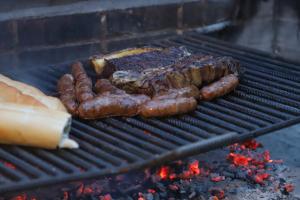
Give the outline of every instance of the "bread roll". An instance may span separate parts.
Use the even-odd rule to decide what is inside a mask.
[[[0,81],[5,83],[10,86],[17,88],[18,90],[22,90],[25,94],[38,95],[42,96],[46,96],[43,92],[38,89],[34,87],[18,81],[15,81],[1,74],[0,75]]]
[[[71,115],[65,112],[54,110],[47,109],[47,108],[24,105],[12,103],[6,103],[0,102],[0,143],[21,145],[39,147],[49,149],[54,149],[58,147],[63,148],[78,148],[78,145],[75,141],[68,138],[68,134],[70,130],[71,126]]]
[[[34,105],[31,100],[28,100],[28,96],[32,97],[38,101],[40,102],[40,104],[48,108],[53,110],[57,110],[66,112],[66,109],[59,99],[54,97],[48,96],[46,96],[43,92],[38,89],[34,87],[21,82],[16,81],[12,80],[9,78],[0,74],[0,83],[2,82],[8,86],[12,87],[16,89],[15,92],[18,94],[22,94],[20,95],[16,95],[14,100],[9,102],[13,103],[17,103],[24,102],[21,104],[30,105]],[[1,90],[0,91],[0,100],[7,99],[6,97],[6,93]],[[10,92],[14,92],[11,89],[10,87]],[[4,87],[3,85],[2,83],[2,87]]]
[[[24,94],[20,91],[14,87],[12,87],[0,81],[0,102],[14,102],[14,103],[27,105],[45,107],[46,109],[46,106],[42,103],[31,96]]]

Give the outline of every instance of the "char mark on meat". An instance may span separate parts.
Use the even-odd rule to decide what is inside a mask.
[[[129,93],[134,93],[145,94],[151,96],[153,96],[162,92],[166,92],[171,89],[178,89],[191,86],[201,87],[219,79],[229,74],[239,75],[239,63],[231,57],[219,57],[213,58],[212,56],[202,55],[194,55],[185,58],[174,64],[162,67],[146,69],[140,72],[130,70],[124,71],[116,71],[111,77],[111,81],[113,84]]]
[[[111,76],[115,71],[130,70],[137,71],[135,72],[140,72],[146,69],[156,68],[171,65],[190,55],[189,51],[184,47],[172,47],[164,49],[158,48],[144,48],[128,49],[123,51],[110,54],[106,57],[96,57],[92,58],[92,64],[97,73],[101,75],[102,78],[107,78]]]

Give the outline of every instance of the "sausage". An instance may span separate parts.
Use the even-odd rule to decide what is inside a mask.
[[[219,80],[207,86],[204,86],[200,91],[200,95],[202,99],[208,101],[213,99],[224,95],[230,92],[236,88],[239,82],[239,80],[237,76],[233,74],[228,74],[230,75],[225,76]]]
[[[82,65],[83,64],[79,62],[75,62],[72,66],[72,74],[75,79],[75,91],[76,97],[79,103],[81,103],[87,100],[93,99],[94,95],[92,89],[92,82],[90,78],[87,75]]]
[[[58,84],[57,86],[60,97],[60,99],[67,109],[69,113],[70,113],[73,115],[77,115],[77,113],[78,103],[76,102],[75,89],[75,84],[73,76],[70,74],[65,74],[59,79]]]
[[[191,97],[198,98],[200,97],[199,93],[200,94],[199,90],[196,86],[192,85],[191,86],[182,88],[180,89],[169,89],[167,92],[161,93],[153,97],[153,99],[157,100],[162,99],[173,99],[181,97],[187,97],[185,98]]]
[[[114,94],[124,94],[127,93],[123,90],[119,89],[113,85],[112,85],[110,81],[106,79],[98,79],[95,85],[95,90],[97,94],[109,93]]]
[[[105,93],[102,95],[98,96],[91,100],[88,100],[82,103],[78,108],[79,116],[85,119],[94,119],[115,116],[134,116],[138,114],[140,109],[140,105],[151,99],[144,95],[137,95],[119,94],[115,94]]]
[[[170,116],[180,114],[182,114],[195,110],[197,105],[197,101],[194,98],[190,97],[191,98],[179,97],[181,98],[171,99],[164,99],[152,100],[147,102],[141,106],[140,115],[144,117],[155,117]]]

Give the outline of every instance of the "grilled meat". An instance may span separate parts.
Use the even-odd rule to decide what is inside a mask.
[[[214,99],[214,98],[222,96],[230,92],[236,88],[239,82],[238,78],[237,76],[233,74],[228,74],[230,75],[225,76],[219,80],[207,86],[204,86],[200,91],[200,95],[202,99],[208,101]]]
[[[188,98],[192,97],[196,99],[199,99],[200,95],[199,89],[193,85],[189,86],[191,87],[187,87],[179,89],[170,89],[169,91],[165,92],[163,92],[154,96],[153,99],[154,100],[172,99],[180,98],[181,97]]]
[[[69,113],[70,113],[74,116],[78,115],[77,114],[77,112],[78,104],[76,100],[75,89],[75,82],[73,76],[70,74],[64,74],[59,80],[57,86],[58,92],[60,96],[60,99],[67,109]]]
[[[212,58],[211,56],[195,55],[196,56],[191,56],[171,66],[149,69],[144,70],[140,73],[132,70],[126,71],[117,71],[112,75],[111,80],[113,84],[129,93],[137,93],[152,96],[159,93],[168,91],[170,89],[177,89],[193,85],[199,87],[206,85],[228,74],[235,74],[237,77],[239,73],[239,63],[235,60],[229,57],[222,57]]]
[[[123,90],[119,89],[113,85],[112,85],[108,79],[98,79],[95,85],[95,90],[97,94],[109,93],[114,94],[124,94],[127,93]]]
[[[60,80],[58,84],[58,89],[62,100],[71,113],[85,119],[96,119],[114,116],[131,116],[140,115],[144,117],[161,117],[187,113],[196,109],[198,99],[210,100],[228,93],[234,89],[238,84],[239,70],[239,63],[235,60],[229,57],[216,57],[200,54],[190,56],[188,51],[181,47],[174,47],[165,49],[157,48],[144,48],[128,49],[101,57],[92,59],[95,70],[104,77],[109,77],[109,79],[98,79],[95,85],[96,98],[92,90],[92,82],[85,72],[80,62],[74,63],[72,70],[73,76],[69,74],[64,75]]]
[[[161,48],[157,48],[145,47],[143,48],[132,48],[126,49],[119,51],[114,52],[106,55],[98,56],[92,56],[90,60],[93,67],[97,74],[106,74],[106,72],[104,72],[104,68],[107,64],[107,61],[113,59],[121,58],[134,55],[138,55],[143,53],[155,51],[160,51],[163,49]],[[107,67],[106,70],[108,70]]]
[[[145,69],[161,67],[171,65],[177,62],[183,58],[190,55],[190,54],[185,47],[171,47],[166,49],[158,48],[142,48],[130,49],[124,50],[120,52],[116,52],[103,57],[95,57],[91,59],[92,64],[95,70],[101,77],[106,78],[110,77],[113,72],[123,70],[132,70],[138,72],[140,72]]]
[[[140,113],[141,116],[146,117],[155,117],[170,116],[180,114],[182,114],[195,110],[197,105],[197,101],[195,99],[191,97],[192,98],[178,97],[180,98],[172,99],[158,99],[149,101],[142,105]]]
[[[140,113],[140,106],[150,100],[149,96],[143,95],[132,95],[128,94],[124,91],[119,89],[114,86],[106,79],[99,79],[95,85],[98,96],[91,100],[85,101],[79,105],[78,112],[80,117],[86,119],[94,119],[115,116],[134,116]]]
[[[75,79],[75,89],[76,97],[79,103],[92,99],[94,97],[92,89],[92,82],[90,78],[87,75],[81,63],[79,62],[75,62],[72,66],[72,72],[73,76]]]
[[[80,117],[86,119],[92,119],[108,117],[115,116],[133,116],[137,114],[139,109],[139,104],[138,106],[137,102],[130,98],[124,98],[124,95],[119,95],[109,94],[111,95],[106,95],[98,96],[91,100],[86,101],[80,104],[79,109],[78,109]]]

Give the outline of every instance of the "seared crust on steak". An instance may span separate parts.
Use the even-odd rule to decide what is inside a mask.
[[[150,96],[173,89],[178,89],[191,86],[192,85],[199,87],[206,85],[228,74],[234,74],[237,76],[239,73],[239,63],[231,57],[220,57],[214,58],[210,56],[200,55],[195,55],[184,59],[182,61],[170,66],[150,69],[146,69],[139,73],[135,71],[117,71],[112,75],[111,80],[113,84],[129,93],[134,93],[145,94]]]
[[[128,49],[110,54],[103,57],[95,57],[90,60],[92,64],[97,73],[97,74],[101,75],[101,78],[109,78],[115,71],[126,70],[132,70],[138,72],[140,72],[146,69],[155,68],[171,65],[179,61],[185,57],[191,55],[185,47],[171,47],[166,49],[158,48],[140,48]]]

